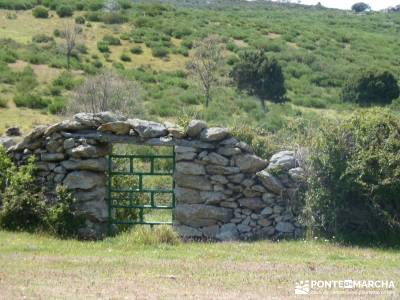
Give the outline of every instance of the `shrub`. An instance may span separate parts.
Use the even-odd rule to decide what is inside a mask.
[[[62,72],[57,78],[53,80],[52,85],[65,88],[66,90],[70,90],[74,89],[77,83],[71,73],[67,72]]]
[[[6,99],[0,98],[0,108],[6,108],[8,105],[8,101]]]
[[[75,23],[78,24],[85,24],[86,21],[84,17],[82,16],[77,16],[75,19]]]
[[[93,22],[100,22],[102,18],[102,16],[100,12],[90,12],[86,14],[85,13],[85,17],[88,21]]]
[[[163,58],[167,57],[169,53],[169,50],[167,48],[163,47],[156,47],[152,48],[152,54],[154,57]]]
[[[67,105],[66,104],[66,99],[62,97],[56,97],[58,98],[54,98],[52,102],[49,104],[48,108],[50,113],[53,114],[57,114],[64,113],[66,109]]]
[[[116,12],[111,12],[113,13],[107,13],[102,16],[102,21],[107,24],[120,24],[124,23],[128,21],[128,19],[124,14]]]
[[[43,200],[44,198],[42,194],[35,189],[33,173],[34,174],[35,168],[35,164],[32,158],[29,161],[27,165],[17,168],[1,158],[4,154],[0,154],[0,167],[4,168],[4,163],[9,165],[7,169],[1,169],[2,172],[6,171],[7,173],[8,184],[2,194],[2,206],[0,212],[0,227],[11,230],[25,230],[32,231],[36,229],[45,227],[43,222],[46,212],[46,206]]]
[[[73,8],[71,6],[65,5],[59,5],[61,6],[57,7],[56,12],[57,14],[60,18],[69,17],[73,15]]]
[[[306,195],[306,206],[304,218],[310,227],[315,233],[330,237],[335,236],[345,239],[368,239],[383,240],[400,235],[400,156],[400,123],[397,117],[386,110],[374,109],[357,113],[340,123],[329,124],[321,128],[319,133],[312,143],[309,162],[308,191]]]
[[[36,43],[47,43],[55,40],[52,38],[54,37],[48,36],[45,34],[37,34],[32,37],[32,41]]]
[[[36,6],[32,11],[33,16],[36,18],[48,18],[49,14],[48,15],[48,11],[45,7],[41,6]]]
[[[78,229],[84,226],[84,217],[75,213],[76,201],[71,192],[68,191],[65,187],[61,186],[57,186],[56,191],[56,197],[54,205],[49,207],[46,215],[44,220],[50,232],[56,235],[64,238],[69,237],[76,237],[78,233]]]
[[[121,53],[120,59],[125,62],[130,62],[131,60],[130,56],[128,54],[124,53],[122,55]]]
[[[63,37],[63,32],[61,30],[57,29],[56,28],[53,32],[53,35],[56,37]]]
[[[130,49],[131,53],[136,54],[141,54],[143,53],[143,49],[139,46],[136,46]]]
[[[38,95],[33,93],[27,93],[20,93],[16,95],[15,94],[14,101],[17,107],[26,107],[36,109],[40,109],[45,108],[48,106],[49,102],[48,100],[44,99]]]
[[[97,47],[100,52],[105,53],[110,52],[110,50],[107,42],[103,41],[99,41],[97,44]]]
[[[354,102],[365,105],[376,103],[377,104],[389,104],[399,96],[399,87],[396,79],[392,73],[386,71],[382,72],[373,72],[364,72],[354,78],[351,79],[347,82],[342,90],[341,97],[343,101]]]
[[[115,36],[111,35],[107,35],[103,37],[103,41],[107,43],[109,45],[117,46],[121,45],[121,42],[119,38]]]

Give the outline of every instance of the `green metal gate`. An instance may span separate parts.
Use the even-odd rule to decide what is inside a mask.
[[[131,226],[141,224],[153,226],[153,225],[172,224],[173,220],[173,210],[175,207],[175,199],[174,192],[175,182],[173,177],[175,169],[175,152],[173,150],[171,155],[145,155],[113,154],[108,157],[108,217],[109,233],[111,233],[113,225],[122,225]],[[145,213],[154,212],[157,210],[169,211],[171,220],[169,221],[153,221],[145,219]],[[145,180],[149,178],[153,181],[157,176],[162,178],[166,176],[170,178],[170,187],[160,187],[148,186]],[[156,167],[156,163],[162,161],[167,162],[169,169],[162,168],[162,169]],[[142,168],[139,168],[135,162],[141,162]],[[123,210],[124,214],[118,214],[118,210]],[[162,200],[157,199],[158,195],[162,195]],[[166,200],[167,195],[170,199]]]

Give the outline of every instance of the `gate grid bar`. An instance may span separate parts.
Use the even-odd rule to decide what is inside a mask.
[[[175,184],[174,176],[176,159],[175,156],[175,150],[174,147],[172,155],[140,155],[118,154],[111,154],[108,158],[108,213],[108,230],[110,235],[112,231],[112,225],[127,225],[131,226],[136,225],[172,225],[174,218],[173,208],[174,210],[176,203],[174,192]],[[172,176],[172,189],[160,188],[145,188],[143,184],[143,178],[149,176]],[[171,210],[171,222],[146,221],[144,217],[145,210]],[[130,176],[138,178],[138,187],[132,188],[119,188],[114,186],[113,178],[119,176],[123,177]],[[113,216],[115,209],[139,210],[138,218],[131,220],[121,220]],[[160,172],[155,170],[155,159],[172,159],[172,172]],[[157,205],[155,199],[155,194],[171,194],[171,205]],[[150,171],[136,171],[134,167],[134,160],[136,159],[143,160],[150,164]],[[113,170],[115,160],[119,159],[126,159],[129,171],[117,171]],[[150,197],[150,204],[142,204],[134,203],[134,195],[139,193],[148,194]],[[118,203],[119,198],[114,196],[115,193],[127,194],[129,204],[124,204]]]

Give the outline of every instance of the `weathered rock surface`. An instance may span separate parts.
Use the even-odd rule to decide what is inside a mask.
[[[282,184],[281,184],[277,178],[272,175],[267,171],[264,170],[264,171],[259,172],[258,171],[257,176],[261,182],[268,190],[277,194],[279,194],[282,192],[283,188]]]
[[[175,190],[175,197],[177,202],[183,204],[191,204],[202,203],[204,202],[200,196],[200,191],[198,190],[191,189],[180,187],[175,187],[174,192]]]
[[[187,175],[182,173],[177,173],[176,172],[175,177],[176,182],[178,182],[180,187],[193,188],[191,189],[203,190],[207,191],[212,190],[212,186],[210,181],[204,176]]]
[[[191,205],[185,204],[177,205],[175,212],[176,218],[182,223],[190,225],[196,227],[207,226],[215,224],[219,221],[223,222],[227,222],[233,217],[233,213],[231,209],[219,207],[209,205],[195,204]]]
[[[206,174],[204,166],[193,162],[179,162],[177,163],[176,164],[176,171],[183,174],[192,175],[204,175]]]
[[[93,188],[97,186],[100,187],[105,186],[105,181],[106,179],[104,175],[97,173],[85,171],[75,171],[70,173],[69,173],[64,180],[63,183],[67,188],[71,189],[75,189],[88,190]]]
[[[271,169],[288,170],[296,167],[295,151],[282,151],[273,155],[270,160],[270,164],[268,166],[269,171]]]
[[[226,128],[215,127],[211,128],[205,129],[200,133],[200,138],[202,141],[209,142],[213,142],[222,140],[226,138],[230,133],[228,129]]]
[[[95,146],[93,145],[85,144],[83,145],[79,145],[79,146],[68,150],[67,153],[73,157],[76,158],[94,158],[101,157],[105,156],[109,154],[112,148],[108,145]]]
[[[168,132],[166,128],[163,124],[158,123],[139,119],[128,119],[129,122],[133,128],[139,135],[140,137],[145,138],[153,138],[165,136],[169,133]]]
[[[105,172],[107,169],[107,159],[105,158],[100,158],[96,159],[72,159],[61,162],[61,164],[65,169],[70,170],[84,170],[101,172]]]
[[[246,154],[242,155],[238,155],[234,157],[235,163],[235,165],[239,167],[240,171],[245,172],[252,173],[257,172],[266,168],[268,164],[268,162],[254,155]]]
[[[203,121],[199,120],[192,120],[188,125],[186,132],[187,136],[194,138],[194,137],[198,136],[203,129],[207,128],[207,123]]]
[[[98,129],[98,131],[104,132],[108,132],[113,133],[117,135],[128,135],[131,129],[131,125],[127,122],[118,121],[116,122],[106,123],[101,125]]]

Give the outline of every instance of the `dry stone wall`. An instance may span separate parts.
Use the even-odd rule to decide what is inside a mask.
[[[78,201],[76,210],[86,217],[86,226],[80,230],[82,238],[101,238],[106,234],[108,213],[106,197],[107,157],[112,152],[112,144],[119,143],[160,146],[175,146],[176,157],[175,178],[175,193],[177,204],[174,213],[174,227],[183,237],[198,238],[207,238],[225,241],[238,239],[296,237],[301,234],[301,228],[296,219],[297,194],[304,172],[299,166],[294,152],[290,151],[279,152],[272,157],[269,162],[255,155],[247,144],[232,137],[228,129],[216,127],[209,128],[205,122],[198,120],[192,120],[186,130],[169,123],[162,124],[138,119],[130,119],[107,112],[95,114],[80,113],[68,120],[49,126],[37,127],[18,144],[10,147],[8,151],[16,163],[24,164],[31,155],[37,156],[38,174],[38,183],[44,187],[51,199],[57,185],[64,185],[74,193]]]

